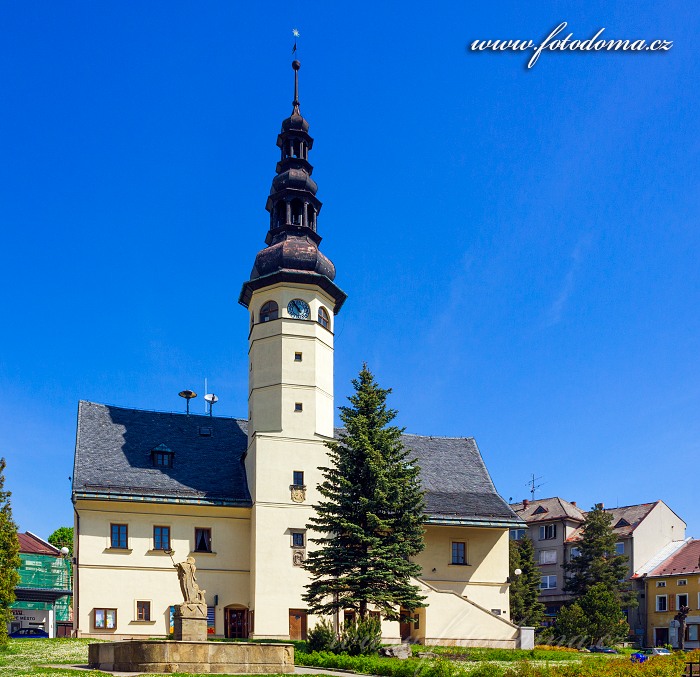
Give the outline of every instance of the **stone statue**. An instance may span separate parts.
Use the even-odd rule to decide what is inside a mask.
[[[199,588],[195,574],[196,570],[195,564],[195,560],[192,556],[188,556],[184,562],[174,564],[176,569],[185,604],[205,604],[205,597],[204,595],[206,591]]]

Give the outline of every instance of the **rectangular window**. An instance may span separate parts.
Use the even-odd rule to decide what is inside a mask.
[[[667,595],[656,595],[656,612],[664,612],[668,610]]]
[[[615,545],[615,554],[620,555],[624,554],[625,550],[624,546],[624,542],[617,542]]]
[[[550,540],[556,538],[556,524],[549,524],[540,526],[539,533],[539,540]]]
[[[461,565],[467,564],[466,555],[466,542],[452,542],[452,558],[451,563]]]
[[[678,579],[677,582],[677,586],[686,586],[687,584],[687,579]]]
[[[195,545],[194,552],[211,552],[212,548],[211,544],[212,540],[210,528],[195,528]]]
[[[160,467],[169,468],[173,467],[173,453],[154,451],[152,456],[153,460],[153,465],[156,467]]]
[[[106,630],[116,629],[117,623],[117,610],[108,608],[95,608],[94,611],[93,623],[95,629],[108,629]]]
[[[570,552],[570,559],[574,559],[580,556],[580,549],[577,547],[571,547]]]
[[[302,471],[293,471],[293,485],[298,486],[304,486],[304,472]]]
[[[549,576],[541,576],[540,589],[542,590],[553,589],[557,589],[557,578],[554,574]]]
[[[517,541],[523,539],[525,535],[526,531],[526,529],[510,529],[510,540],[515,540]]]
[[[298,402],[296,404],[295,402],[294,411],[297,412],[302,412],[303,410],[303,404]]]
[[[207,606],[207,634],[214,635],[216,626],[215,621],[215,612],[216,606]]]
[[[681,606],[688,606],[688,595],[686,594],[680,594],[676,595],[676,609],[680,610]]]
[[[116,549],[128,549],[128,525],[124,524],[111,524],[110,533],[110,547]]]
[[[689,641],[697,642],[699,637],[698,628],[699,626],[696,624],[690,624],[686,626],[686,640]]]
[[[154,535],[153,538],[155,550],[170,550],[170,527],[164,526],[154,526],[153,531]]]
[[[151,601],[136,601],[136,621],[151,621]]]
[[[542,550],[539,554],[539,565],[554,564],[557,562],[557,550]]]
[[[300,352],[295,352],[294,357],[294,361],[299,362],[303,361],[302,360],[302,353]]]
[[[305,533],[300,531],[296,531],[291,533],[292,539],[292,547],[301,548],[305,547]]]
[[[666,587],[666,581],[657,581],[656,583],[656,587],[661,588]]]

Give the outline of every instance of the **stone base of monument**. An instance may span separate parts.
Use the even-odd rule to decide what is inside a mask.
[[[186,602],[175,606],[174,621],[174,639],[177,641],[186,641],[190,642],[203,641],[207,641],[207,609],[206,604]]]
[[[294,647],[290,644],[276,643],[264,644],[237,642],[226,642],[155,640],[151,641],[124,641],[89,645],[88,661],[91,668],[116,672],[161,673],[210,673],[251,674],[294,673]]]

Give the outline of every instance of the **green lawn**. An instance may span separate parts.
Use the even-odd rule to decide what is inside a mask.
[[[628,655],[607,656],[538,649],[531,652],[514,650],[437,648],[430,647],[418,649],[447,655],[434,658],[399,660],[386,658],[338,656],[331,654],[307,654],[300,650],[305,647],[297,645],[296,664],[349,670],[355,672],[395,677],[681,677],[685,660],[700,660],[700,653],[654,659],[642,665],[631,663]],[[44,665],[83,665],[87,663],[88,645],[96,640],[62,638],[46,640],[10,640],[8,651],[0,651],[0,677],[107,677],[107,673],[96,671],[81,671]],[[456,660],[450,660],[449,654],[455,654]]]

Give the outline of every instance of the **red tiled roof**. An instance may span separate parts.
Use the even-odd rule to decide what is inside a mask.
[[[700,540],[694,540],[689,542],[672,555],[661,564],[651,571],[647,576],[667,576],[672,575],[695,574],[700,573]]]
[[[518,516],[528,523],[549,521],[559,519],[569,519],[580,522],[584,521],[585,515],[578,507],[567,501],[558,497],[543,499],[538,499],[520,503],[511,504],[511,508],[515,511]]]
[[[18,533],[17,535],[19,540],[21,553],[36,554],[59,556],[61,551],[30,532],[22,533]]]
[[[611,525],[615,534],[618,538],[622,538],[630,536],[636,528],[659,502],[657,502],[626,506],[609,509],[605,509],[605,512],[612,515],[612,521]],[[580,527],[567,538],[567,542],[575,542],[581,539],[584,530]],[[622,519],[624,524],[616,526]]]

